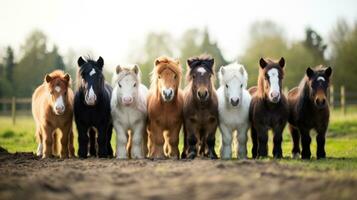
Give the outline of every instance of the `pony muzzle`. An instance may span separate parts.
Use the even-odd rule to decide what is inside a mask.
[[[53,106],[53,110],[56,115],[62,115],[64,113],[65,109],[64,100],[63,102],[63,97],[61,96],[59,96],[56,100]]]
[[[269,94],[269,99],[272,101],[270,102],[277,103],[279,102],[281,97],[280,92],[276,91],[271,91]]]
[[[129,105],[133,103],[134,99],[133,98],[129,96],[124,96],[126,97],[122,97],[122,103],[125,105]]]
[[[321,90],[317,92],[314,102],[317,107],[320,108],[324,108],[327,104],[326,96],[323,91],[322,92]]]
[[[85,97],[85,101],[87,105],[92,106],[96,104],[97,97],[95,93],[94,92],[93,87],[91,86],[88,93],[86,93]]]
[[[235,107],[239,105],[240,101],[241,100],[237,97],[232,97],[230,100],[231,105]]]
[[[209,93],[207,89],[199,89],[197,92],[197,96],[199,100],[204,101],[206,101],[209,97]]]
[[[175,93],[174,95],[174,90],[170,88],[166,89],[163,89],[162,92],[162,97],[165,102],[167,102],[171,101],[174,97]]]

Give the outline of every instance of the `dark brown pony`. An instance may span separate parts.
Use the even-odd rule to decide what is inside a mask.
[[[214,148],[215,144],[215,134],[218,123],[218,101],[213,83],[214,71],[214,59],[205,55],[188,59],[187,63],[188,67],[186,79],[189,83],[184,90],[184,105],[183,109],[184,119],[184,149],[182,153],[182,158],[188,158],[192,159],[196,157],[197,153],[202,156],[206,156],[216,160],[217,156]]]
[[[179,141],[179,135],[182,124],[182,115],[183,95],[180,86],[182,71],[179,61],[168,57],[163,56],[156,59],[152,73],[150,90],[147,98],[148,118],[147,130],[148,132],[148,136],[149,158],[157,158],[161,159],[166,157],[178,159],[179,157],[179,151],[178,147]]]
[[[267,157],[268,153],[268,133],[269,129],[273,129],[274,136],[273,140],[274,144],[273,151],[273,156],[276,158],[282,158],[283,155],[281,146],[282,140],[282,134],[288,118],[288,106],[286,98],[282,92],[282,82],[284,75],[284,69],[285,61],[283,57],[277,62],[267,59],[260,58],[260,66],[257,87],[249,88],[252,98],[249,115],[251,123],[251,135],[253,144],[252,153],[253,158],[262,157]]]
[[[318,159],[326,157],[325,148],[325,137],[329,122],[329,108],[327,100],[327,90],[329,86],[330,78],[332,71],[331,67],[326,68],[318,65],[315,69],[307,68],[305,77],[303,78],[298,87],[296,87],[289,91],[288,97],[289,109],[289,126],[293,141],[293,146],[292,153],[294,158],[299,157],[300,151],[300,135],[301,137],[302,150],[301,155],[301,159],[310,159],[311,155],[310,146],[311,138],[309,133],[311,129],[315,129],[317,133],[316,142],[317,140],[317,151],[316,155]]]

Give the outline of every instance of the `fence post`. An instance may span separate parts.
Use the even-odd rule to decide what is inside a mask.
[[[12,104],[11,108],[12,112],[12,120],[14,126],[16,122],[16,97],[12,97]]]
[[[341,86],[341,106],[342,114],[345,115],[346,114],[345,99],[345,87],[343,86]]]
[[[334,87],[332,84],[330,87],[330,106],[331,110],[334,110]]]

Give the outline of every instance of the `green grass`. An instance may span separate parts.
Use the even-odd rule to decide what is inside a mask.
[[[326,144],[327,159],[323,160],[317,160],[314,158],[310,161],[294,160],[290,159],[292,146],[290,135],[287,129],[284,133],[283,150],[285,159],[278,161],[284,164],[298,166],[320,170],[342,170],[347,171],[352,170],[357,172],[357,107],[353,107],[347,109],[347,114],[344,116],[340,110],[334,110],[331,114],[331,118]],[[11,118],[2,116],[0,119],[0,146],[6,149],[10,152],[35,152],[37,146],[34,135],[35,125],[31,116],[25,116],[17,117],[16,121],[16,125],[12,125]],[[316,147],[316,143],[315,136],[317,135],[313,132],[311,133],[312,141],[311,149],[313,157],[315,157]],[[219,152],[220,140],[220,134],[217,130],[216,150]],[[272,139],[272,135],[269,136],[269,155],[271,156]],[[249,139],[248,144],[248,157],[251,157],[250,148],[251,150],[251,143]],[[113,147],[115,147],[115,134],[114,134],[111,142]],[[75,147],[77,150],[77,141],[76,130],[75,133]],[[182,135],[180,141],[180,149],[182,149]]]

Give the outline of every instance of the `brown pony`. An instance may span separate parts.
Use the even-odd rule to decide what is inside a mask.
[[[157,158],[161,159],[166,157],[179,159],[179,151],[178,147],[179,139],[179,134],[182,123],[182,116],[183,96],[180,87],[181,78],[182,74],[182,70],[178,60],[174,60],[168,57],[162,57],[156,58],[154,65],[155,65],[152,73],[150,90],[149,91],[147,104],[148,106],[148,127],[147,125],[148,134],[149,158]]]
[[[182,153],[182,158],[187,158],[192,159],[196,157],[198,151],[198,155],[209,157],[216,160],[217,156],[214,148],[215,144],[215,134],[218,123],[218,101],[213,82],[214,72],[214,59],[204,54],[203,56],[195,57],[188,59],[187,63],[188,67],[186,79],[189,83],[184,90],[184,105],[183,109],[184,117],[184,149]]]
[[[62,133],[62,137],[60,139],[60,158],[74,157],[73,134],[72,130],[73,108],[73,92],[70,86],[70,78],[69,74],[64,74],[61,70],[56,70],[45,76],[44,83],[35,90],[32,97],[32,112],[36,125],[36,136],[38,143],[37,155],[43,158],[47,158],[57,154],[59,143],[57,137],[56,128],[60,129]]]
[[[274,141],[273,154],[274,158],[282,158],[283,155],[281,146],[282,140],[282,134],[288,118],[288,107],[286,98],[282,92],[282,82],[284,75],[284,69],[285,61],[283,57],[277,62],[267,59],[260,58],[260,66],[257,87],[250,88],[249,90],[252,96],[250,108],[251,134],[253,144],[252,153],[253,158],[262,157],[267,157],[268,143],[268,130],[271,128],[274,134],[273,143]]]
[[[306,74],[300,83],[299,86],[290,90],[288,95],[289,111],[289,126],[293,141],[293,146],[292,153],[294,158],[299,157],[300,151],[300,135],[301,137],[302,148],[301,157],[303,159],[310,159],[311,155],[310,146],[311,138],[309,133],[311,129],[315,129],[317,133],[316,142],[317,140],[317,150],[316,155],[318,159],[326,157],[325,148],[325,137],[329,122],[329,108],[327,100],[327,90],[329,86],[330,78],[332,71],[331,67],[326,68],[322,66],[317,66],[315,69],[307,68]]]

